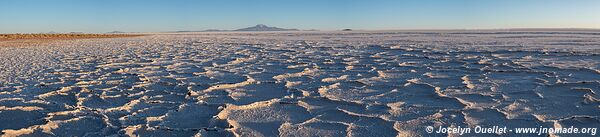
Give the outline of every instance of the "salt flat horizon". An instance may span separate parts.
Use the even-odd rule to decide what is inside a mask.
[[[217,29],[195,30],[180,30],[158,31],[142,31],[138,32],[134,31],[119,31],[119,30],[103,32],[89,32],[75,31],[57,32],[53,31],[45,32],[15,32],[7,33],[5,32],[0,34],[127,34],[131,33],[135,34],[139,33],[146,34],[169,33],[229,33],[233,32],[246,33],[275,33],[298,32],[327,32],[325,33],[334,32],[398,32],[417,32],[428,31],[435,32],[460,31],[464,32],[475,31],[528,31],[532,32],[541,31],[553,31],[557,32],[566,31],[600,31],[600,28],[570,28],[565,28],[438,28],[430,29],[426,28],[414,29],[354,29],[350,28],[330,29],[302,29],[290,31],[239,31],[223,29]],[[352,31],[345,31],[342,29],[352,29]],[[210,31],[215,30],[217,31]]]
[[[398,137],[527,136],[576,137],[599,136],[600,120],[600,13],[600,0],[291,0],[228,0],[224,1],[192,0],[0,0],[0,137],[283,137]]]

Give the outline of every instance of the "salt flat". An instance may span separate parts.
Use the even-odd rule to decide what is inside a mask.
[[[561,127],[600,127],[600,66],[600,32],[578,31],[382,31],[315,32],[278,32],[242,33],[226,32],[204,33],[160,33],[138,37],[60,41],[37,46],[20,46],[0,47],[0,126],[3,136],[208,136],[431,136],[425,130],[426,126],[460,126]]]

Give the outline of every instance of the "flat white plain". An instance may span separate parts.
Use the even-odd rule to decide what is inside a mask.
[[[141,37],[61,41],[38,46],[0,47],[0,128],[5,136],[31,135],[36,136],[162,136],[414,136],[427,136],[425,126],[481,126],[546,127],[565,126],[592,127],[600,125],[600,89],[600,33],[580,31],[390,31],[317,32],[267,32],[159,33]]]

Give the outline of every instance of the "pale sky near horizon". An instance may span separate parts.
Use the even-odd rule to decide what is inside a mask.
[[[600,0],[0,0],[0,33],[40,33],[53,31],[58,32],[108,32],[112,31],[147,32],[217,29],[235,29],[262,24],[285,28],[331,30],[337,30],[346,28],[372,30],[397,29],[490,29],[513,28],[600,28]]]

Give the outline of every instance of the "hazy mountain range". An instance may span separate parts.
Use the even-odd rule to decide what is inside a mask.
[[[274,27],[268,26],[263,24],[260,24],[250,27],[238,29],[232,30],[227,30],[213,29],[209,29],[201,31],[176,31],[179,32],[212,32],[229,31],[299,31],[299,29],[290,29]]]
[[[250,27],[234,30],[235,31],[300,31],[297,29],[287,29],[275,27],[270,27],[266,25],[260,24],[257,25],[252,27]]]

